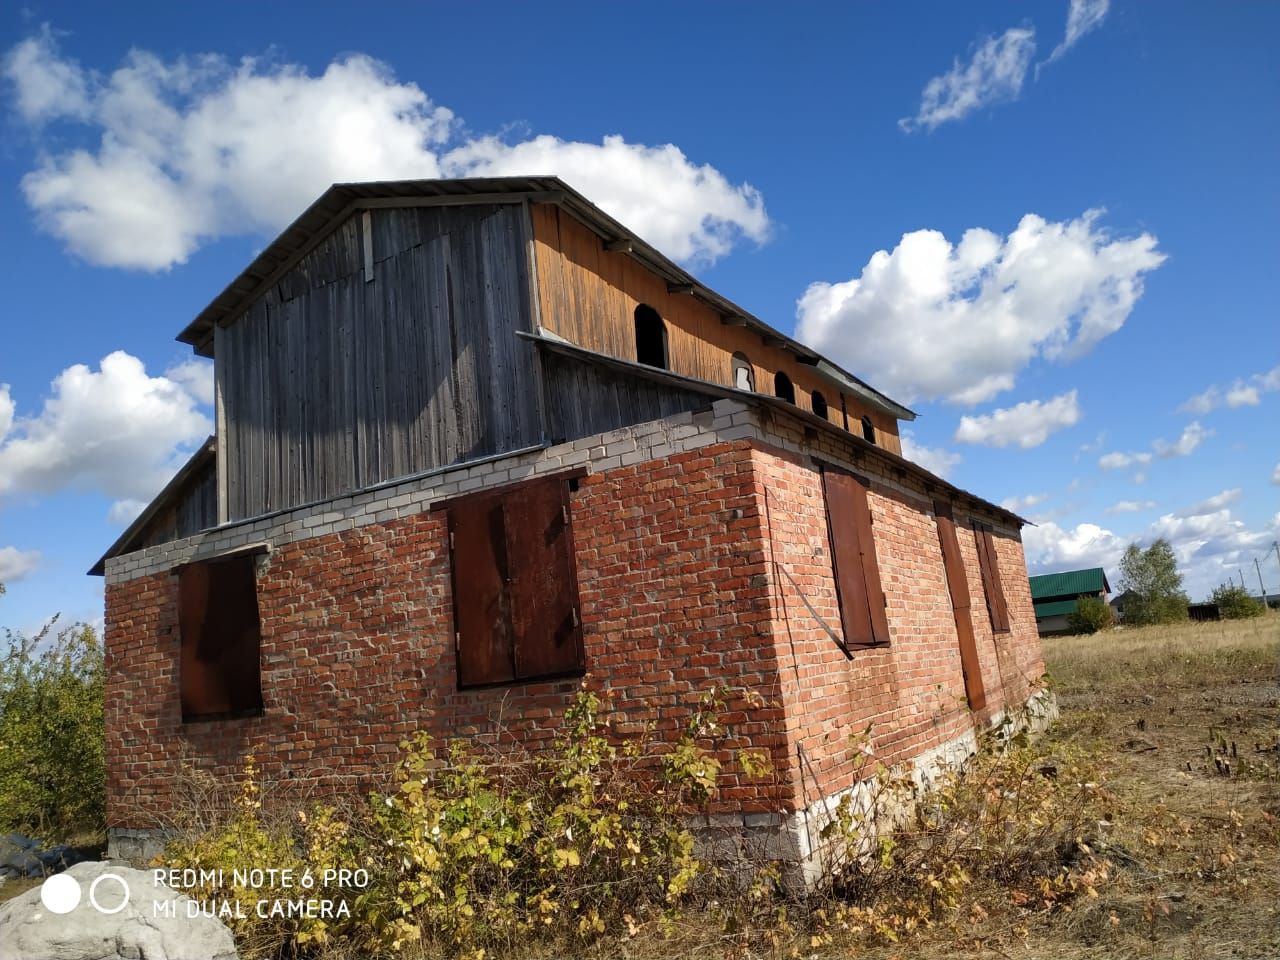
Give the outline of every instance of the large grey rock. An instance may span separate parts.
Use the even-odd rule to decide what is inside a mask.
[[[230,930],[216,918],[188,915],[189,898],[153,881],[151,873],[105,862],[79,863],[58,876],[75,878],[81,890],[80,902],[66,914],[51,913],[42,901],[39,887],[0,905],[0,960],[223,960],[238,960]],[[129,888],[129,900],[118,913],[102,913],[91,904],[88,892],[95,879],[109,873],[122,878]],[[109,877],[99,884],[95,897],[101,906],[111,911],[123,902],[123,890],[119,882]]]

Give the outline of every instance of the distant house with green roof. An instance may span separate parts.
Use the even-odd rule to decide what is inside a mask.
[[[1106,601],[1110,592],[1110,587],[1103,568],[1090,568],[1029,577],[1030,587],[1039,635],[1044,636],[1070,632],[1067,617],[1076,610],[1080,596],[1096,596]]]

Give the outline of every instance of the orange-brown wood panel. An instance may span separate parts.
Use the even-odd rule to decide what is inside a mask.
[[[870,416],[877,432],[876,443],[895,453],[901,454],[897,420],[889,414],[865,408],[846,395],[843,410],[840,391],[781,348],[766,346],[760,335],[744,327],[722,324],[718,310],[688,295],[668,293],[665,281],[627,254],[606,251],[594,231],[554,204],[533,204],[532,213],[535,254],[542,322],[549,330],[585,348],[627,360],[635,361],[634,310],[643,302],[660,313],[666,325],[669,365],[674,372],[729,386],[734,384],[732,355],[737,352],[749,358],[757,392],[773,394],[775,372],[784,371],[795,386],[797,407],[813,413],[812,391],[821,391],[827,403],[827,420],[843,427],[847,412],[849,430],[861,436],[861,417]]]

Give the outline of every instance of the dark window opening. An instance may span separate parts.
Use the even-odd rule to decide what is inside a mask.
[[[862,431],[864,439],[873,444],[876,444],[876,432],[873,422],[869,416],[862,416],[861,421]]]
[[[869,647],[889,643],[885,597],[880,577],[867,495],[867,483],[864,479],[837,469],[825,467],[822,474],[833,569],[847,648]]]
[[[666,327],[659,313],[647,304],[639,304],[634,311],[636,353],[638,363],[669,370]]]
[[[754,391],[754,371],[748,358],[743,353],[733,353],[732,358],[733,381],[735,388],[746,391]]]
[[[1003,585],[991,525],[974,520],[973,525],[976,546],[986,602],[993,631],[998,632],[1008,632],[1010,628],[1007,605],[1003,590]]]
[[[790,403],[795,404],[795,393],[793,384],[788,375],[782,371],[778,371],[775,375],[774,380],[774,391],[776,396]]]
[[[970,709],[976,711],[985,708],[985,692],[972,622],[969,589],[954,522],[952,507],[949,503],[938,500],[935,504],[936,523],[945,576],[952,604],[967,703]]]
[[[814,390],[811,394],[812,413],[826,420],[828,416],[828,406],[824,396],[821,392]]]
[[[466,498],[448,508],[458,687],[473,687],[582,674],[585,667],[569,511],[569,482],[561,478],[549,478],[507,488],[503,491]]]
[[[260,668],[260,621],[256,590],[255,556],[245,555],[225,559],[186,564],[178,570],[180,655],[179,670],[180,699],[183,721],[258,714],[263,708]]]

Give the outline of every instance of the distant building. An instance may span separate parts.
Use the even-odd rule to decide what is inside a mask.
[[[1069,633],[1068,616],[1076,610],[1080,596],[1096,596],[1106,601],[1110,593],[1110,587],[1103,568],[1085,569],[1030,577],[1030,587],[1038,631],[1041,636]]]

